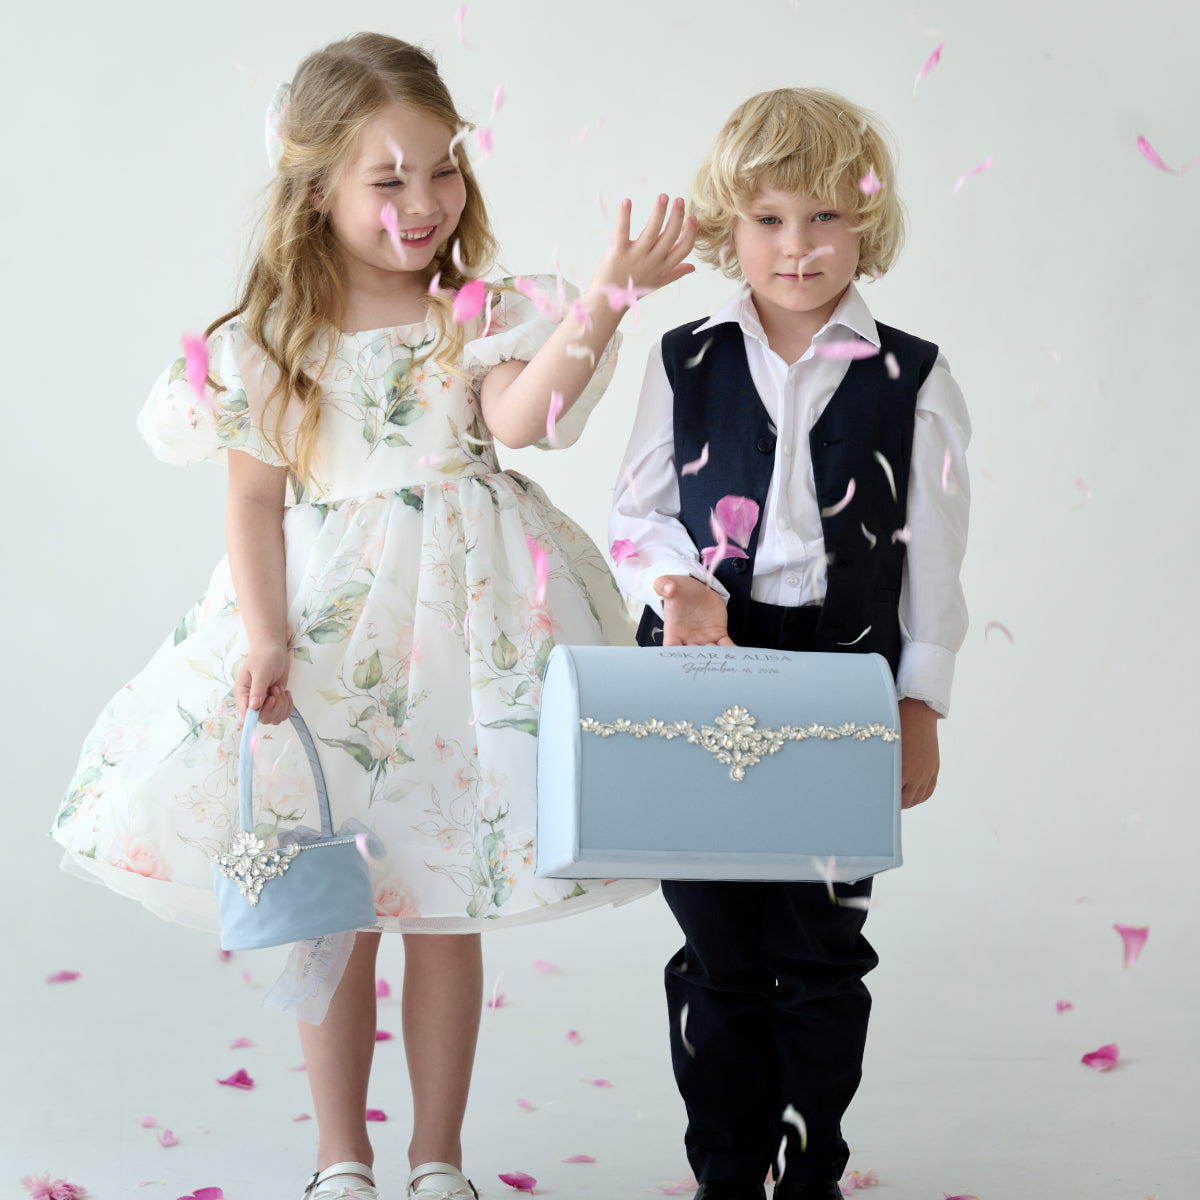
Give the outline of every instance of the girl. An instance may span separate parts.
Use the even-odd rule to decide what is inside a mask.
[[[640,894],[640,884],[562,884],[533,878],[535,736],[541,669],[555,640],[586,644],[626,635],[622,604],[597,548],[527,478],[498,470],[492,436],[511,446],[573,441],[612,372],[616,328],[631,298],[686,275],[694,224],[661,196],[640,236],[631,241],[626,201],[612,242],[583,298],[567,305],[525,280],[494,291],[478,316],[469,313],[495,246],[478,186],[456,134],[463,124],[430,57],[385,35],[360,34],[309,56],[276,107],[277,168],[262,241],[236,309],[207,330],[208,377],[197,392],[182,359],[157,382],[139,425],[159,456],[175,462],[228,461],[228,555],[206,593],[143,672],[113,699],[91,734],[53,834],[67,849],[66,862],[172,919],[213,928],[210,856],[226,849],[236,822],[236,748],[246,707],[259,710],[264,727],[285,721],[296,701],[316,735],[336,815],[360,819],[386,850],[372,866],[378,928],[357,934],[326,1014],[299,1024],[321,1139],[307,1200],[376,1197],[364,1115],[375,1028],[374,964],[381,927],[405,935],[403,1030],[415,1109],[407,1197],[472,1200],[475,1190],[462,1173],[460,1138],[482,1000],[480,928],[559,915]],[[258,756],[276,759],[257,829],[278,835],[304,820],[307,779],[284,768],[264,736]]]

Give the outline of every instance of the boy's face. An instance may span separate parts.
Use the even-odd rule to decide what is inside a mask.
[[[859,235],[850,231],[856,220],[852,203],[831,207],[810,196],[792,194],[770,187],[760,187],[743,217],[738,218],[733,229],[733,248],[765,325],[774,325],[777,329],[792,328],[811,337],[827,322],[859,267]]]

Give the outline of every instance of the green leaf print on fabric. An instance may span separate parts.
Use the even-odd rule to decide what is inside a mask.
[[[423,493],[418,489],[401,488],[398,493],[399,497],[404,504],[414,509],[418,512],[423,512],[424,506]]]
[[[321,737],[323,743],[343,749],[365,770],[372,771],[376,766],[376,761],[366,740],[329,738]]]
[[[291,637],[292,645],[304,638],[318,644],[327,644],[345,640],[356,617],[360,602],[370,590],[370,583],[350,583],[324,597],[324,601],[315,613],[311,612],[311,606],[307,606],[301,616],[299,626]]]
[[[186,356],[182,356],[171,364],[168,377],[168,382],[173,383],[186,376]]]
[[[374,687],[382,680],[383,670],[379,653],[377,649],[370,657],[356,666],[353,672],[353,680],[356,687],[366,690]]]
[[[219,438],[223,445],[234,447],[245,444],[249,439],[252,423],[247,399],[243,389],[236,392],[226,393],[222,400],[217,426]]]
[[[501,633],[499,637],[492,642],[491,653],[492,660],[498,670],[503,671],[510,671],[517,663],[519,656],[517,648],[505,634]]]
[[[101,777],[102,767],[94,766],[88,768],[78,775],[74,782],[73,787],[57,817],[56,825],[60,828],[70,823],[91,787]]]
[[[536,717],[506,718],[480,723],[484,728],[511,728],[523,733],[536,737],[538,730],[538,721]]]

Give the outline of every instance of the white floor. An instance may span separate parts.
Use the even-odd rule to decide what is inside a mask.
[[[870,979],[876,1003],[863,1087],[845,1123],[855,1169],[878,1173],[878,1200],[934,1200],[966,1194],[985,1200],[1190,1200],[1200,1194],[1194,1120],[1200,1113],[1192,963],[1170,945],[1186,945],[1187,896],[1162,898],[1142,960],[1125,972],[1111,914],[1098,895],[1076,894],[1077,879],[1046,875],[1042,886],[1005,886],[1010,867],[996,830],[973,829],[995,851],[977,871],[940,864],[922,843],[922,825],[931,812],[907,816],[909,864],[877,884],[880,905],[867,926],[883,962]],[[279,963],[274,953],[242,954],[222,963],[208,937],[161,923],[97,887],[63,877],[37,899],[35,920],[12,922],[19,973],[6,986],[0,1196],[21,1196],[18,1177],[45,1172],[83,1185],[94,1199],[189,1197],[198,1187],[221,1186],[228,1200],[298,1200],[313,1155],[315,1125],[292,1118],[311,1109],[293,1025],[258,1004]],[[496,1177],[514,1169],[537,1177],[537,1194],[555,1197],[639,1197],[687,1179],[681,1114],[668,1063],[659,974],[678,937],[659,896],[624,907],[485,939],[488,991],[499,977],[504,1004],[486,1012],[466,1132],[467,1168],[487,1200],[517,1195]],[[400,1200],[410,1111],[396,1002],[384,1001],[379,1024],[397,1039],[379,1044],[371,1103],[387,1112],[375,1139],[382,1196]],[[1098,1075],[1080,1064],[1080,1055],[1114,1040],[1122,1049],[1117,1069]],[[403,954],[397,938],[384,947],[381,974],[399,988]],[[256,1087],[240,1092],[215,1081],[245,1066]],[[43,977],[62,968],[81,972],[75,982],[47,986]],[[155,1136],[172,1129],[179,1144],[162,1149]],[[158,1131],[138,1126],[142,1116],[158,1117]],[[558,973],[538,971],[534,959],[554,962]],[[254,1039],[253,1048],[229,1049],[239,1036]],[[579,1154],[595,1156],[595,1164],[563,1163]],[[1058,999],[1076,1006],[1058,1015]]]

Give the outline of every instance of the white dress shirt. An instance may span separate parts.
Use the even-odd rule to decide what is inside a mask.
[[[918,393],[907,501],[908,542],[899,606],[902,647],[897,684],[898,695],[922,699],[944,717],[948,714],[955,657],[967,630],[967,610],[959,579],[968,528],[969,488],[965,454],[971,430],[965,402],[941,353]],[[742,329],[752,381],[777,432],[777,448],[756,549],[751,594],[753,600],[791,607],[820,602],[825,591],[826,557],[809,448],[809,433],[848,371],[850,359],[822,357],[811,347],[791,366],[770,348],[748,286],[744,287],[694,333],[698,352],[706,330],[733,321]],[[639,552],[614,567],[622,589],[662,613],[662,602],[652,585],[662,575],[677,574],[706,579],[698,550],[678,518],[680,505],[674,453],[673,394],[663,366],[661,340],[650,355],[631,439],[617,481],[609,529],[611,541],[629,540]],[[841,340],[864,340],[879,347],[878,329],[860,292],[851,284],[827,324],[814,336],[813,345]],[[886,544],[893,529],[869,531]],[[711,586],[724,596],[726,590],[714,579]]]

